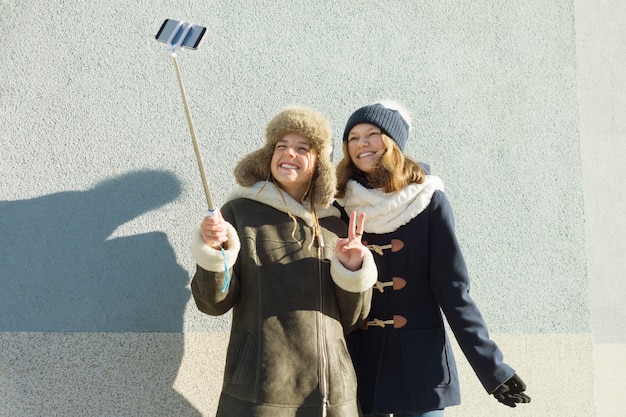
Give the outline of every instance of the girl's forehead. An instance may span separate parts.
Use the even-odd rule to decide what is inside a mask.
[[[356,125],[351,128],[350,133],[355,132],[359,132],[375,130],[380,131],[381,129],[377,126],[373,124],[367,123],[361,123]]]
[[[301,135],[295,133],[291,133],[284,136],[280,139],[278,140],[279,144],[280,142],[285,143],[294,143],[310,145],[311,141]]]

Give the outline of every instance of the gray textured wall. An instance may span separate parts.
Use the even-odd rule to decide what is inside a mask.
[[[370,1],[331,2],[273,1],[144,2],[53,0],[45,2],[1,0],[0,28],[5,54],[0,63],[0,400],[0,415],[212,415],[217,399],[230,316],[215,318],[200,315],[191,301],[188,285],[194,265],[188,250],[190,235],[204,214],[205,202],[173,65],[154,35],[164,18],[191,20],[209,27],[205,42],[198,51],[182,51],[179,61],[214,198],[218,205],[234,185],[230,170],[240,157],[261,144],[265,123],[282,107],[296,103],[316,107],[332,120],[338,150],[343,123],[355,108],[381,98],[395,98],[411,110],[415,122],[407,152],[443,179],[457,219],[457,229],[474,283],[472,292],[507,360],[529,384],[533,402],[517,415],[592,415],[610,406],[596,380],[606,380],[593,364],[608,355],[625,358],[622,295],[624,220],[618,215],[625,197],[619,187],[625,173],[617,155],[624,149],[624,85],[617,70],[624,62],[624,7],[615,2],[567,1],[552,2]],[[447,415],[498,414],[505,409],[487,397],[459,353],[464,405],[450,409]],[[573,396],[553,398],[564,389]]]
[[[626,81],[622,75],[626,66],[626,29],[623,23],[626,19],[626,4],[618,0],[597,2],[577,0],[576,5],[576,28],[581,149],[582,149],[587,267],[591,288],[590,296],[591,302],[595,373],[594,396],[598,416],[623,415],[623,408],[614,398],[620,398],[624,388],[622,378],[626,371],[626,308],[623,302],[626,291],[626,252],[624,208],[626,204],[626,192],[623,185],[626,178],[624,159],[626,152],[626,125],[624,117],[626,109]]]

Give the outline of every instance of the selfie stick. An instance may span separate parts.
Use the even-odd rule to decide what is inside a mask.
[[[174,64],[183,100],[186,116],[192,139],[202,181],[208,206],[208,216],[216,216],[216,209],[213,203],[198,143],[193,124],[184,86],[176,57],[177,51],[183,49],[183,42],[193,27],[193,23],[183,22],[179,22],[176,28],[174,29],[167,42],[168,46],[168,54],[172,57]],[[221,292],[225,292],[230,287],[230,276],[225,251],[222,245],[221,250],[224,264],[225,280]],[[176,43],[172,43],[182,29],[181,35]]]
[[[193,123],[185,90],[176,56],[178,50],[183,49],[182,44],[192,28],[194,24],[187,22],[180,22],[168,39],[168,54],[172,57],[175,68],[180,89],[183,100],[185,112],[191,135],[198,165],[201,177],[210,215],[214,215],[215,207],[211,195],[205,171],[204,166]],[[183,31],[177,42],[173,44],[171,44],[181,30]]]

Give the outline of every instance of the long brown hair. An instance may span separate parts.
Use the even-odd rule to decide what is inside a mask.
[[[366,178],[368,186],[372,188],[381,189],[386,193],[397,191],[412,183],[423,183],[426,177],[426,173],[419,164],[408,157],[404,155],[393,139],[382,133],[382,139],[384,146],[376,167],[372,173],[366,173],[358,169],[351,160],[348,150],[348,142],[344,141],[342,146],[343,152],[343,158],[338,164],[336,169],[337,177],[337,192],[336,197],[340,198],[344,197],[348,181],[360,176]]]

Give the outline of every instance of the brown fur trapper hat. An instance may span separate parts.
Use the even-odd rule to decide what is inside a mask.
[[[237,164],[234,170],[234,176],[238,184],[245,187],[251,186],[257,182],[271,179],[270,163],[275,146],[279,139],[290,133],[296,133],[311,141],[311,147],[317,151],[317,161],[311,189],[309,195],[316,205],[327,206],[332,203],[336,190],[336,181],[335,172],[330,158],[332,151],[332,137],[329,122],[325,117],[314,109],[298,106],[286,108],[276,115],[267,125],[265,134],[266,142],[263,147],[243,157]]]

